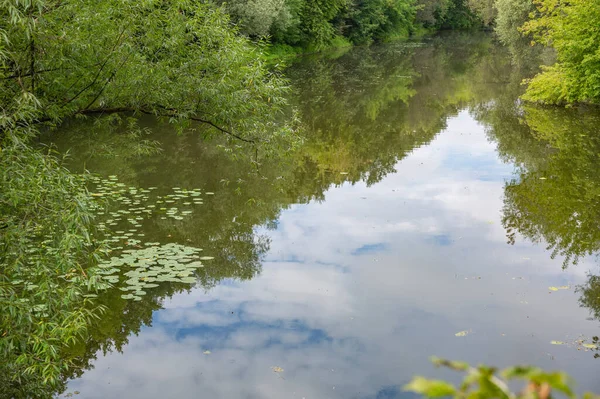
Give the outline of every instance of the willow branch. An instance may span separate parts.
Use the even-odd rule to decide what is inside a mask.
[[[30,53],[31,59],[30,64],[31,84],[31,92],[34,93],[35,91],[35,42],[33,38],[32,39],[30,45]]]
[[[67,100],[65,104],[69,104],[76,99],[83,93],[94,85],[95,85],[99,78],[104,68],[116,50],[124,35],[125,31],[124,29],[119,35],[116,42],[103,63],[101,65],[97,72],[92,81],[78,92],[75,96],[68,100]]]
[[[125,107],[116,107],[112,108],[99,108],[85,109],[76,113],[81,115],[96,114],[109,114],[127,112],[140,112],[144,114],[162,117],[171,117],[180,118],[182,117],[175,112],[161,113],[143,108]],[[209,125],[210,126],[225,134],[247,143],[256,143],[256,140],[244,138],[226,129],[207,119],[193,116],[185,116],[183,118]],[[37,122],[46,122],[50,120],[49,118],[45,118]]]

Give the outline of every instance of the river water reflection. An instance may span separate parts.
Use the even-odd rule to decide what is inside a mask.
[[[587,109],[555,110],[521,105],[518,100],[523,74],[511,66],[507,55],[487,37],[456,35],[349,51],[345,53],[303,58],[286,70],[295,92],[292,99],[307,130],[307,139],[298,152],[285,159],[265,158],[257,171],[245,161],[235,161],[214,144],[191,134],[175,135],[168,126],[156,126],[150,138],[161,141],[161,154],[136,155],[125,135],[121,142],[100,133],[82,138],[59,132],[54,138],[60,149],[73,148],[72,165],[106,176],[115,175],[128,186],[199,189],[206,193],[203,205],[185,220],[150,219],[143,223],[144,240],[195,246],[213,258],[197,271],[197,284],[160,285],[137,302],[122,299],[118,289],[101,299],[111,308],[94,329],[82,355],[83,372],[69,383],[67,394],[78,391],[81,398],[388,398],[411,396],[400,389],[415,373],[452,379],[457,377],[428,365],[429,355],[501,366],[526,363],[569,372],[578,382],[577,389],[600,392],[598,352],[588,347],[600,332],[600,279],[596,255],[600,245],[600,127],[598,111]]]

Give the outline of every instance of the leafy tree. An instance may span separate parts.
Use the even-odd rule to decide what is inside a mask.
[[[412,1],[402,0],[395,0],[391,1],[383,0],[372,0],[366,1],[362,0],[355,3],[350,6],[346,17],[347,21],[346,25],[345,34],[353,43],[361,44],[376,41],[383,41],[395,35],[402,34],[407,37],[413,28],[415,9]]]
[[[347,0],[304,0],[300,10],[300,20],[301,44],[318,49],[325,47],[329,44],[337,33],[334,24],[334,19],[348,4]]]
[[[10,397],[24,391],[32,397],[42,396],[45,389],[60,384],[59,376],[73,365],[72,360],[62,354],[61,348],[84,336],[88,325],[101,309],[90,302],[95,289],[101,285],[91,269],[86,270],[91,259],[100,255],[90,235],[91,204],[82,181],[61,167],[55,157],[39,152],[22,143],[5,142],[0,155],[0,286],[0,389]]]
[[[496,4],[498,0],[468,0],[468,5],[471,10],[481,19],[485,26],[490,26],[494,24],[497,15]]]
[[[285,31],[289,29],[297,29],[297,7],[294,7],[296,2],[283,0],[232,0],[234,1],[218,2],[224,5],[225,9],[238,24],[242,32],[250,36],[257,37],[265,37],[274,31]]]
[[[497,13],[495,31],[499,39],[509,50],[515,61],[519,63],[525,62],[538,55],[540,46],[531,46],[531,36],[522,32],[521,27],[529,20],[529,16],[535,11],[535,4],[530,0],[496,0]]]
[[[417,3],[416,21],[428,27],[434,27],[438,26],[441,22],[440,20],[445,16],[450,5],[451,0],[418,0]]]
[[[436,30],[447,29],[468,29],[480,26],[481,22],[476,14],[469,5],[468,0],[420,0],[417,4],[418,9],[417,14],[417,20],[426,26]]]
[[[469,6],[468,0],[451,0],[447,10],[441,21],[441,25],[439,25],[439,29],[469,29],[479,27],[481,26],[481,21],[473,10]]]
[[[529,83],[525,99],[531,101],[549,104],[564,104],[580,102],[600,103],[600,33],[597,28],[600,17],[600,0],[535,0],[539,16],[527,22],[523,28],[524,33],[532,34],[537,42],[556,49],[557,61],[554,65],[543,68],[543,72],[534,77]]]
[[[3,52],[8,56],[2,70],[2,93],[0,100],[7,110],[16,104],[24,89],[38,101],[36,120],[58,122],[72,115],[119,112],[139,112],[162,116],[185,125],[197,120],[220,132],[250,140],[269,140],[274,115],[284,103],[282,95],[286,89],[281,79],[263,67],[256,49],[232,30],[226,15],[211,6],[191,0],[134,2],[111,0],[100,3],[88,0],[55,2],[38,0],[36,8],[11,1],[3,13],[3,20],[14,13],[31,15],[31,29],[25,29],[23,24],[11,24],[6,32],[7,43]]]

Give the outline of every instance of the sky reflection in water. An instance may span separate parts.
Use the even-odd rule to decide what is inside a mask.
[[[585,258],[576,266],[562,271],[560,259],[551,260],[544,243],[532,244],[524,238],[509,246],[501,219],[505,181],[512,179],[515,167],[498,159],[495,142],[490,141],[483,128],[465,109],[447,120],[447,127],[428,144],[417,148],[394,166],[396,171],[368,188],[363,182],[343,184],[325,191],[325,200],[290,206],[280,214],[275,230],[257,226],[256,233],[269,235],[271,244],[258,277],[245,281],[226,279],[212,289],[196,288],[164,300],[164,308],[154,313],[151,327],[143,327],[138,336],[131,336],[122,353],[99,354],[93,368],[69,384],[69,391],[80,391],[83,398],[394,398],[412,395],[401,393],[401,386],[415,374],[452,377],[449,373],[431,368],[427,359],[431,355],[502,366],[525,362],[552,369],[563,368],[575,376],[581,389],[600,391],[597,373],[600,360],[573,347],[550,345],[551,340],[573,341],[581,334],[588,337],[599,334],[598,321],[588,321],[589,311],[578,304],[578,295],[571,289],[549,293],[548,287],[585,283],[587,271],[598,269],[593,259]],[[470,333],[463,338],[454,335],[465,329]],[[280,367],[285,371],[276,373],[272,367]]]

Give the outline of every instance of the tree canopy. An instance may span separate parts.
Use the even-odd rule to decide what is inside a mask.
[[[528,21],[523,27],[523,31],[534,35],[535,40],[556,50],[557,62],[552,66],[544,67],[542,72],[530,81],[525,99],[533,101],[551,104],[561,104],[581,102],[600,103],[600,32],[598,28],[600,20],[600,0],[535,0],[539,16]]]
[[[3,29],[4,42],[2,52],[4,61],[1,72],[2,102],[5,114],[14,113],[22,106],[26,94],[34,106],[35,120],[58,122],[73,115],[117,112],[140,112],[163,116],[179,122],[200,121],[220,131],[251,140],[266,138],[271,128],[274,114],[283,105],[284,82],[275,74],[264,68],[256,48],[236,33],[225,14],[215,7],[191,0],[138,2],[114,0],[100,2],[83,0],[59,1],[38,0],[31,2],[9,2],[2,12],[2,20],[10,22]]]

